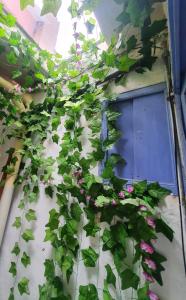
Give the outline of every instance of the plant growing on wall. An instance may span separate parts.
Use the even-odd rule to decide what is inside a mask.
[[[83,213],[87,216],[88,221],[83,228],[87,236],[94,237],[100,232],[104,251],[108,251],[112,254],[115,267],[114,271],[109,264],[104,265],[107,275],[105,279],[102,300],[112,300],[110,286],[116,287],[116,272],[120,277],[122,290],[132,288],[137,290],[137,300],[156,300],[160,298],[150,288],[150,284],[156,281],[162,286],[161,272],[165,269],[162,264],[167,259],[155,250],[155,242],[160,231],[172,242],[173,232],[156,212],[160,200],[171,193],[157,183],[147,184],[146,180],[127,186],[126,181],[116,176],[114,170],[116,165],[125,161],[117,154],[112,154],[106,161],[105,154],[121,136],[114,125],[119,114],[104,105],[104,100],[114,101],[116,96],[107,91],[111,82],[120,83],[132,71],[142,73],[151,68],[160,52],[166,35],[166,20],[151,21],[151,14],[157,1],[128,0],[123,3],[123,11],[117,18],[121,24],[116,30],[121,33],[113,37],[107,50],[101,51],[100,46],[103,40],[88,39],[78,31],[78,21],[86,11],[88,23],[94,26],[91,13],[98,1],[84,1],[79,6],[78,1],[72,0],[69,9],[72,16],[74,32],[74,43],[71,48],[71,58],[65,61],[58,53],[53,55],[44,50],[38,51],[36,46],[23,38],[19,32],[14,30],[15,20],[13,16],[5,14],[0,5],[0,36],[3,41],[1,52],[6,51],[6,63],[17,67],[12,72],[12,79],[17,80],[28,70],[21,88],[18,84],[13,92],[1,89],[0,113],[5,130],[4,135],[22,140],[23,146],[21,153],[23,157],[20,171],[16,183],[23,186],[24,196],[19,205],[21,212],[16,218],[13,226],[20,230],[22,239],[27,243],[35,238],[31,225],[22,232],[22,223],[25,218],[30,225],[37,220],[37,212],[30,206],[38,200],[40,182],[45,183],[45,191],[48,196],[56,199],[56,207],[49,212],[49,219],[45,229],[45,241],[50,242],[53,249],[53,256],[46,259],[44,265],[46,282],[39,289],[39,300],[54,299],[71,299],[64,287],[63,280],[70,280],[78,253],[80,253],[85,266],[91,268],[95,268],[99,255],[94,248],[79,249],[78,227]],[[15,103],[20,103],[24,92],[45,91],[45,100],[41,103],[31,103],[28,111],[20,112]],[[16,260],[11,262],[9,272],[16,278],[16,262],[19,256],[25,269],[33,260],[20,246],[17,241],[12,250]],[[79,300],[99,299],[96,286],[91,284],[79,287]],[[56,159],[44,155],[45,148],[43,144],[48,136],[61,148]],[[82,143],[82,135],[85,129],[81,125],[82,118],[86,119],[89,129],[90,152],[84,155]],[[51,12],[56,15],[62,1],[43,1],[42,15]],[[29,279],[23,276],[17,287],[21,295],[29,294]],[[107,117],[108,135],[103,141],[100,138],[103,113]],[[127,246],[131,240],[134,244],[135,252],[131,264],[127,263]],[[16,159],[13,155],[10,164],[4,167],[3,171],[10,175],[13,171]],[[104,161],[102,173],[98,176],[92,171],[99,163]],[[22,10],[28,5],[34,5],[34,1],[20,0]],[[135,265],[139,263],[143,271],[143,279],[136,271]],[[53,178],[57,171],[61,178],[60,184],[56,184]],[[58,127],[61,123],[64,119],[63,135],[59,135]],[[10,292],[9,300],[14,300],[14,285]],[[101,222],[105,222],[109,225],[102,233]],[[130,27],[134,33],[127,34]],[[120,4],[124,2],[122,0],[114,0]],[[13,153],[15,149],[10,149],[8,153]]]

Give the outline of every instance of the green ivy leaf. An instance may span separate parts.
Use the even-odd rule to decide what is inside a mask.
[[[103,296],[103,300],[114,300],[111,295],[109,291],[107,282],[105,280],[104,282]]]
[[[109,164],[107,163],[101,175],[104,179],[109,179],[113,177],[114,175],[113,167]]]
[[[130,21],[130,17],[128,13],[124,10],[117,16],[116,21],[120,22],[120,23],[123,25],[118,28],[119,30],[120,32],[122,28],[123,30],[123,26],[127,25]]]
[[[68,220],[65,226],[66,232],[67,233],[70,235],[72,235],[76,233],[77,233],[78,228],[78,224],[76,220],[70,219],[72,220]]]
[[[125,247],[126,243],[126,239],[128,236],[128,235],[125,228],[124,224],[123,224],[119,222],[116,223],[118,224],[111,226],[111,231],[112,235],[115,239],[117,241],[122,244],[123,247]]]
[[[150,228],[145,220],[142,216],[139,216],[132,220],[131,221],[131,228],[129,228],[129,236],[131,236],[132,234],[133,238],[134,238],[139,241],[142,240],[149,241],[147,240],[155,239],[157,238],[152,229],[153,228]]]
[[[27,242],[30,240],[34,240],[34,237],[32,229],[26,229],[22,235],[22,238]]]
[[[97,6],[99,4],[100,0],[87,0],[83,1],[83,3],[81,7],[80,12],[86,11],[87,15],[89,12],[93,12]]]
[[[147,189],[147,181],[145,180],[134,184],[135,193],[139,195],[143,195]]]
[[[9,51],[6,55],[7,62],[10,64],[14,64],[13,65],[17,63],[17,57],[12,49],[11,51]]]
[[[112,199],[110,198],[108,198],[104,196],[98,196],[95,202],[97,207],[102,207],[106,204],[110,204],[112,201]]]
[[[15,262],[11,262],[11,267],[10,265],[9,274],[10,272],[13,276],[14,278],[16,276],[17,272],[16,263]]]
[[[13,222],[12,226],[17,228],[17,229],[21,227],[21,217],[16,217],[14,223]]]
[[[9,295],[8,300],[15,300],[14,295],[14,290],[13,286],[10,290],[10,294]]]
[[[70,255],[66,255],[64,258],[64,259],[62,263],[62,271],[65,275],[66,273],[67,281],[69,282],[70,277],[73,271],[74,262],[72,256]]]
[[[11,253],[16,255],[17,257],[19,255],[20,251],[20,249],[18,243],[16,242],[13,249],[12,249]]]
[[[48,296],[48,285],[46,284],[42,285],[43,286],[39,285],[39,300],[46,300]]]
[[[109,122],[115,121],[117,120],[120,115],[121,117],[121,113],[116,111],[113,111],[109,109],[106,113],[107,119]],[[118,158],[116,162],[117,163],[121,158],[122,157],[118,154],[110,154],[112,155],[108,158],[113,157],[114,157]]]
[[[24,85],[27,87],[29,87],[33,85],[34,81],[33,77],[29,75],[27,75],[24,79]]]
[[[156,232],[160,232],[164,234],[170,241],[172,241],[174,236],[174,231],[161,219],[157,219],[156,222]]]
[[[12,79],[15,79],[21,76],[22,74],[22,72],[18,70],[16,70],[12,72]]]
[[[35,73],[35,77],[38,79],[42,80],[42,82],[45,78],[45,76],[41,73]]]
[[[154,37],[160,33],[167,28],[167,19],[164,19],[160,20],[156,20],[149,26],[144,28],[143,34],[142,37],[143,40],[148,40]]]
[[[106,281],[108,284],[112,284],[115,288],[116,286],[116,277],[113,272],[110,265],[108,263],[105,267],[107,272],[107,276]]]
[[[148,293],[148,288],[146,285],[145,287],[138,289],[137,293],[138,295],[138,300],[149,300],[149,297],[147,293]]]
[[[76,220],[78,222],[80,222],[82,211],[78,203],[72,203],[71,206],[71,214],[72,218]]]
[[[93,208],[91,207],[84,207],[84,209],[83,207],[84,211],[86,214],[87,219],[91,222],[94,222],[95,218],[95,214]]]
[[[31,203],[36,202],[38,197],[38,194],[34,192],[30,192],[28,196],[28,201]]]
[[[129,269],[127,269],[120,274],[120,275],[122,283],[122,290],[129,289],[127,288],[132,288],[137,289],[140,279],[136,274]]]
[[[23,10],[29,5],[34,6],[34,0],[20,0],[20,6],[21,10]]]
[[[129,72],[131,66],[133,66],[136,62],[136,60],[129,57],[128,57],[127,53],[126,55],[124,55],[119,59],[118,60],[118,69],[121,71],[125,72]]]
[[[50,215],[49,219],[49,223],[45,225],[47,226],[45,227],[49,227],[52,231],[53,230],[58,228],[59,220],[59,214],[55,209],[51,209],[53,210],[50,210],[49,215]]]
[[[160,186],[158,182],[150,184],[148,186],[148,191],[149,195],[158,200],[156,201],[158,202],[163,199],[167,196],[170,195],[171,191],[165,188]]]
[[[126,253],[124,248],[123,247],[122,245],[121,247],[119,243],[115,249],[114,247],[113,255],[114,253],[113,257],[114,255],[114,263],[118,272],[119,273],[120,273],[124,266],[124,261],[123,261],[126,256]]]
[[[44,263],[45,269],[44,275],[46,278],[46,279],[50,281],[51,279],[52,281],[55,276],[55,268],[53,260],[46,259]]]
[[[127,41],[127,51],[128,53],[136,47],[137,41],[137,37],[136,39],[135,35],[132,35]]]
[[[60,137],[56,134],[55,133],[52,137],[53,142],[57,144],[58,144],[59,138]]]
[[[41,16],[45,15],[49,13],[51,13],[56,17],[59,10],[61,6],[62,2],[61,0],[43,0],[43,5],[41,13]]]
[[[116,244],[116,242],[113,237],[111,231],[106,228],[103,233],[102,239],[103,241],[103,251],[109,250],[113,248]]]
[[[49,186],[45,188],[45,192],[47,196],[48,195],[51,199],[53,196],[53,190],[52,186]]]
[[[12,15],[9,13],[6,15],[6,25],[9,27],[14,27],[16,23],[16,18]]]
[[[96,263],[97,260],[99,256],[92,247],[87,248],[89,249],[85,249],[81,250],[83,259],[84,261],[85,266],[88,267],[95,267]]]
[[[65,254],[65,250],[63,246],[61,246],[59,247],[54,249],[54,257],[56,262],[57,260],[57,263],[61,264],[62,259]]]
[[[100,232],[100,227],[96,224],[94,222],[90,221],[90,222],[86,224],[83,228],[86,232],[86,236],[91,236],[95,237],[96,234],[99,230]]]
[[[86,286],[80,286],[79,289],[79,295],[78,300],[88,300],[86,299],[93,300],[99,300],[98,295],[97,289],[96,289],[95,285],[91,284],[90,284]]]
[[[31,209],[29,209],[25,216],[25,217],[27,220],[29,222],[33,220],[37,220],[36,214],[35,210]]]
[[[25,277],[24,277],[19,281],[18,286],[19,293],[22,295],[25,294],[29,295],[30,294],[28,284],[29,286],[29,280]]]
[[[21,260],[22,264],[26,267],[25,268],[29,265],[31,264],[31,261],[30,257],[25,253],[27,252],[23,252],[23,254],[21,258]]]
[[[139,27],[141,27],[143,24],[146,18],[149,16],[150,12],[148,4],[147,5],[144,1],[136,0],[130,0],[126,9],[126,13],[128,13],[130,17],[131,22],[134,26]]]
[[[74,0],[72,0],[71,3],[70,7],[68,8],[70,9],[68,9],[71,14],[72,18],[74,18],[78,16],[78,2]]]
[[[53,243],[56,239],[57,241],[57,237],[56,233],[55,233],[49,228],[45,230],[45,237],[44,241],[47,242],[45,241],[49,241]]]
[[[1,38],[6,36],[6,32],[5,29],[4,29],[0,27],[0,38]]]
[[[103,51],[102,56],[102,58],[105,64],[110,67],[114,67],[116,62],[116,57],[114,53],[113,52],[109,52]]]

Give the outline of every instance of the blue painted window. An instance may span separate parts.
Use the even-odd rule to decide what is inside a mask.
[[[125,93],[120,95],[116,102],[107,104],[111,105],[113,110],[121,113],[116,123],[116,127],[121,131],[121,137],[112,149],[107,152],[107,157],[112,153],[119,153],[126,161],[126,165],[118,165],[115,171],[118,177],[126,179],[131,183],[132,182],[146,179],[150,182],[158,181],[163,186],[172,190],[172,192],[176,194],[176,181],[175,172],[174,153],[169,114],[165,91],[165,84],[159,84],[153,86]],[[103,131],[106,132],[105,118],[103,120]]]

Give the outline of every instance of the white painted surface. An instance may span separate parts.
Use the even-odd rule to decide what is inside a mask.
[[[49,243],[43,242],[45,234],[45,225],[48,220],[48,211],[55,206],[55,199],[51,199],[45,195],[44,186],[40,183],[40,194],[38,203],[31,206],[37,211],[37,221],[32,225],[34,230],[35,240],[27,243],[20,238],[20,234],[31,225],[27,221],[23,220],[23,226],[20,231],[11,226],[16,216],[20,216],[21,212],[17,207],[22,196],[21,189],[15,193],[8,221],[3,244],[0,255],[0,300],[8,300],[9,289],[15,284],[16,286],[21,277],[25,276],[30,279],[30,296],[25,295],[20,296],[16,287],[15,292],[15,300],[38,300],[38,285],[45,281],[43,275],[44,272],[43,265],[44,260],[51,257],[52,251]],[[160,252],[166,256],[168,260],[165,264],[166,270],[163,274],[164,286],[162,287],[154,286],[154,290],[159,294],[161,300],[185,300],[186,289],[181,246],[179,210],[178,200],[176,197],[170,196],[162,203],[161,208],[163,215],[175,232],[175,238],[172,244],[165,238],[161,236],[157,246]],[[95,250],[101,254],[98,262],[96,268],[85,268],[79,255],[77,266],[76,264],[68,289],[73,293],[73,300],[78,298],[75,295],[80,284],[85,285],[89,283],[93,283],[98,287],[100,295],[100,300],[103,299],[102,296],[103,281],[105,276],[105,270],[104,266],[108,263],[113,265],[110,254],[106,252],[102,253],[101,248],[100,234],[97,235],[97,238],[87,238],[84,231],[80,228],[79,233],[79,240],[81,244],[80,248],[87,248],[90,244],[98,250]],[[18,272],[15,283],[8,271],[10,265],[10,261],[14,261],[15,256],[11,254],[11,250],[17,240],[20,240],[21,249],[26,251],[32,257],[32,264],[26,268],[20,263],[20,256],[18,259]],[[131,289],[122,293],[118,287],[117,291],[111,290],[116,300],[131,300],[132,294]],[[55,156],[59,153],[57,145],[52,143],[50,139],[45,144],[48,155]],[[86,129],[84,134],[83,141],[85,152],[89,147],[87,137],[88,129]],[[86,219],[83,215],[81,227],[86,223]],[[103,229],[106,225],[102,224]]]
[[[167,239],[160,235],[160,239],[156,246],[162,254],[166,256],[168,260],[164,265],[166,270],[163,274],[164,287],[160,287],[156,285],[152,286],[152,289],[159,294],[161,300],[185,300],[186,288],[184,273],[181,244],[180,227],[180,220],[178,198],[171,196],[162,202],[161,209],[163,215],[165,219],[175,232],[175,237],[172,244]],[[46,196],[44,192],[44,186],[40,184],[40,194],[38,203],[33,205],[33,209],[37,210],[37,220],[34,224],[35,241],[27,243],[24,240],[20,239],[21,249],[29,253],[32,259],[32,265],[26,268],[20,263],[20,256],[18,260],[18,273],[15,284],[16,286],[21,277],[25,276],[30,279],[30,296],[25,295],[20,296],[16,287],[15,292],[15,300],[38,300],[38,285],[43,283],[45,280],[43,276],[44,271],[43,267],[43,263],[46,258],[50,258],[52,250],[49,243],[43,242],[45,234],[45,225],[48,221],[48,213],[51,208],[55,207],[55,199],[51,199]],[[0,254],[0,300],[8,300],[9,289],[13,286],[14,282],[11,275],[8,271],[10,266],[10,262],[16,258],[11,253],[14,243],[19,240],[20,236],[20,231],[11,226],[14,221],[15,217],[20,215],[20,211],[17,207],[22,195],[21,190],[15,193],[8,221],[3,244]],[[91,270],[84,267],[81,257],[79,257],[79,263],[75,266],[73,275],[71,279],[69,289],[74,295],[77,290],[80,284],[94,283],[99,288],[100,296],[100,300],[102,299],[103,279],[105,275],[104,266],[108,263],[113,264],[108,252],[102,253],[101,248],[100,235],[98,234],[97,238],[86,238],[85,233],[80,230],[79,240],[81,243],[81,249],[90,245],[95,245],[100,255],[98,263],[95,269]],[[154,67],[152,72],[145,73],[144,76],[136,74],[131,75],[128,80],[125,87],[117,87],[117,92],[124,92],[124,91],[146,86],[164,81],[164,71],[161,63],[157,63]],[[115,300],[131,300],[132,294],[131,290],[123,292],[118,289],[116,293],[113,290],[113,296],[115,296]],[[52,143],[51,139],[47,139],[49,140],[45,143],[47,155],[55,156],[59,153],[57,145]],[[89,148],[87,140],[88,129],[86,128],[84,133],[83,142],[84,154]],[[21,232],[30,226],[25,220]],[[82,224],[87,220],[83,215]],[[74,296],[73,299],[78,299]]]
[[[175,232],[175,237],[172,244],[161,235],[158,244],[156,245],[160,252],[166,256],[168,260],[164,265],[166,270],[163,274],[164,287],[160,287],[154,284],[153,290],[157,292],[162,300],[185,300],[186,289],[183,264],[181,244],[179,214],[178,199],[175,197],[168,197],[162,204],[162,211],[163,215]],[[30,296],[24,295],[21,297],[16,288],[15,293],[15,299],[34,300],[38,300],[38,285],[44,283],[43,270],[43,261],[51,256],[51,248],[49,243],[43,242],[45,234],[45,225],[48,220],[48,212],[54,205],[55,201],[48,198],[44,192],[44,186],[40,184],[40,195],[38,203],[32,207],[37,210],[37,220],[33,227],[36,240],[28,243],[21,239],[20,240],[21,249],[29,253],[32,259],[32,265],[26,268],[20,262],[20,256],[18,260],[18,274],[16,280],[16,285],[22,276],[27,276],[30,280]],[[96,238],[85,238],[85,232],[80,231],[79,239],[81,243],[81,248],[85,248],[91,245],[97,249],[97,252],[100,252],[100,257],[97,266],[91,270],[84,267],[83,263],[79,256],[79,263],[75,266],[73,275],[70,281],[71,285],[69,289],[74,293],[80,284],[84,285],[90,283],[94,283],[100,290],[100,294],[103,285],[103,279],[105,275],[104,265],[108,263],[113,264],[109,253],[106,252],[102,253],[101,248],[100,235]],[[20,232],[11,226],[14,220],[15,216],[19,216],[21,212],[17,209],[17,205],[21,197],[21,192],[18,191],[15,195],[5,234],[3,246],[1,250],[0,271],[0,300],[8,300],[9,288],[13,286],[14,281],[8,272],[10,261],[14,260],[14,255],[10,254],[14,244],[20,238]],[[131,299],[131,295],[132,291],[120,292],[119,288],[116,293],[112,293],[116,300],[122,299],[127,300]],[[21,232],[30,226],[25,220]],[[85,215],[82,221],[84,224]],[[100,295],[100,300],[103,298]]]

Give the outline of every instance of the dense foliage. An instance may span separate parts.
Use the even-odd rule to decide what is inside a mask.
[[[99,255],[92,247],[79,249],[78,229],[82,214],[86,215],[88,222],[84,227],[87,236],[94,237],[101,231],[102,250],[111,252],[116,269],[113,270],[109,264],[105,265],[107,275],[105,279],[102,299],[107,300],[113,299],[109,290],[111,286],[116,287],[116,271],[120,277],[122,290],[132,288],[137,290],[137,300],[158,300],[158,296],[150,290],[149,285],[155,281],[162,285],[161,273],[164,269],[162,263],[167,259],[156,251],[154,243],[157,239],[157,233],[161,232],[171,241],[173,237],[172,231],[156,212],[160,200],[171,193],[157,183],[147,184],[146,180],[130,185],[115,175],[114,168],[119,163],[125,163],[118,154],[112,154],[106,161],[105,154],[121,136],[114,124],[119,114],[111,110],[109,103],[115,100],[116,96],[107,91],[110,82],[121,83],[131,71],[142,73],[147,69],[151,69],[162,49],[162,45],[166,37],[166,20],[151,21],[151,14],[158,1],[130,0],[114,0],[119,4],[123,3],[123,10],[118,17],[120,24],[106,51],[101,51],[100,46],[104,40],[101,36],[100,40],[88,39],[77,30],[78,21],[86,11],[90,17],[87,22],[94,27],[94,21],[91,16],[91,12],[99,1],[83,1],[79,7],[78,1],[72,0],[69,9],[72,16],[74,31],[74,43],[71,48],[71,57],[64,61],[59,54],[51,54],[44,50],[38,50],[37,46],[26,39],[14,28],[16,22],[13,16],[4,13],[1,5],[0,10],[0,36],[1,40],[0,51],[5,54],[6,61],[12,71],[12,79],[19,81],[23,77],[22,88],[18,83],[13,91],[0,90],[0,114],[4,127],[4,139],[14,137],[22,141],[23,146],[20,151],[23,157],[16,183],[23,186],[24,196],[19,205],[21,212],[16,218],[13,226],[20,230],[22,239],[27,243],[35,238],[32,225],[37,219],[37,212],[30,206],[38,200],[40,182],[45,183],[45,191],[48,196],[56,199],[56,207],[49,212],[49,219],[45,229],[45,241],[50,242],[53,249],[53,256],[46,259],[44,265],[46,282],[39,289],[39,300],[54,299],[71,299],[63,287],[63,280],[69,280],[79,252],[86,267],[95,268]],[[17,258],[21,256],[21,261],[25,268],[31,264],[32,258],[21,249],[18,240],[12,250],[16,260],[11,262],[9,271],[15,278],[17,273],[16,264]],[[45,91],[45,97],[42,103],[31,103],[29,108],[24,104],[25,109],[21,111],[18,104],[22,102],[22,96],[25,92],[32,93],[36,91]],[[91,284],[79,287],[79,300],[98,299],[98,292],[95,286]],[[44,155],[45,151],[44,142],[49,137],[61,148],[56,159]],[[43,0],[42,15],[51,11],[56,15],[61,4],[60,0],[54,1]],[[82,138],[85,128],[81,126],[83,117],[89,128],[88,138],[91,146],[88,154],[83,151]],[[23,276],[18,285],[20,295],[29,294],[29,279]],[[104,140],[100,139],[102,118],[103,113],[107,117],[108,135]],[[127,263],[127,246],[131,240],[134,245],[135,252],[131,264]],[[9,175],[13,172],[17,157],[13,155],[9,165],[5,166],[3,171]],[[93,171],[98,164],[104,161],[104,166],[99,177]],[[34,0],[20,0],[22,10],[29,4],[33,6]],[[143,279],[136,271],[136,264],[140,264],[143,271]],[[22,222],[26,219],[29,227],[22,233]],[[60,184],[56,184],[54,178],[57,171],[61,178]],[[9,300],[14,300],[14,285],[10,292]],[[57,131],[63,121],[64,129],[62,135]],[[102,230],[101,222],[106,222],[109,226]],[[9,154],[13,153],[15,149],[9,149]],[[108,105],[104,105],[106,99]]]

